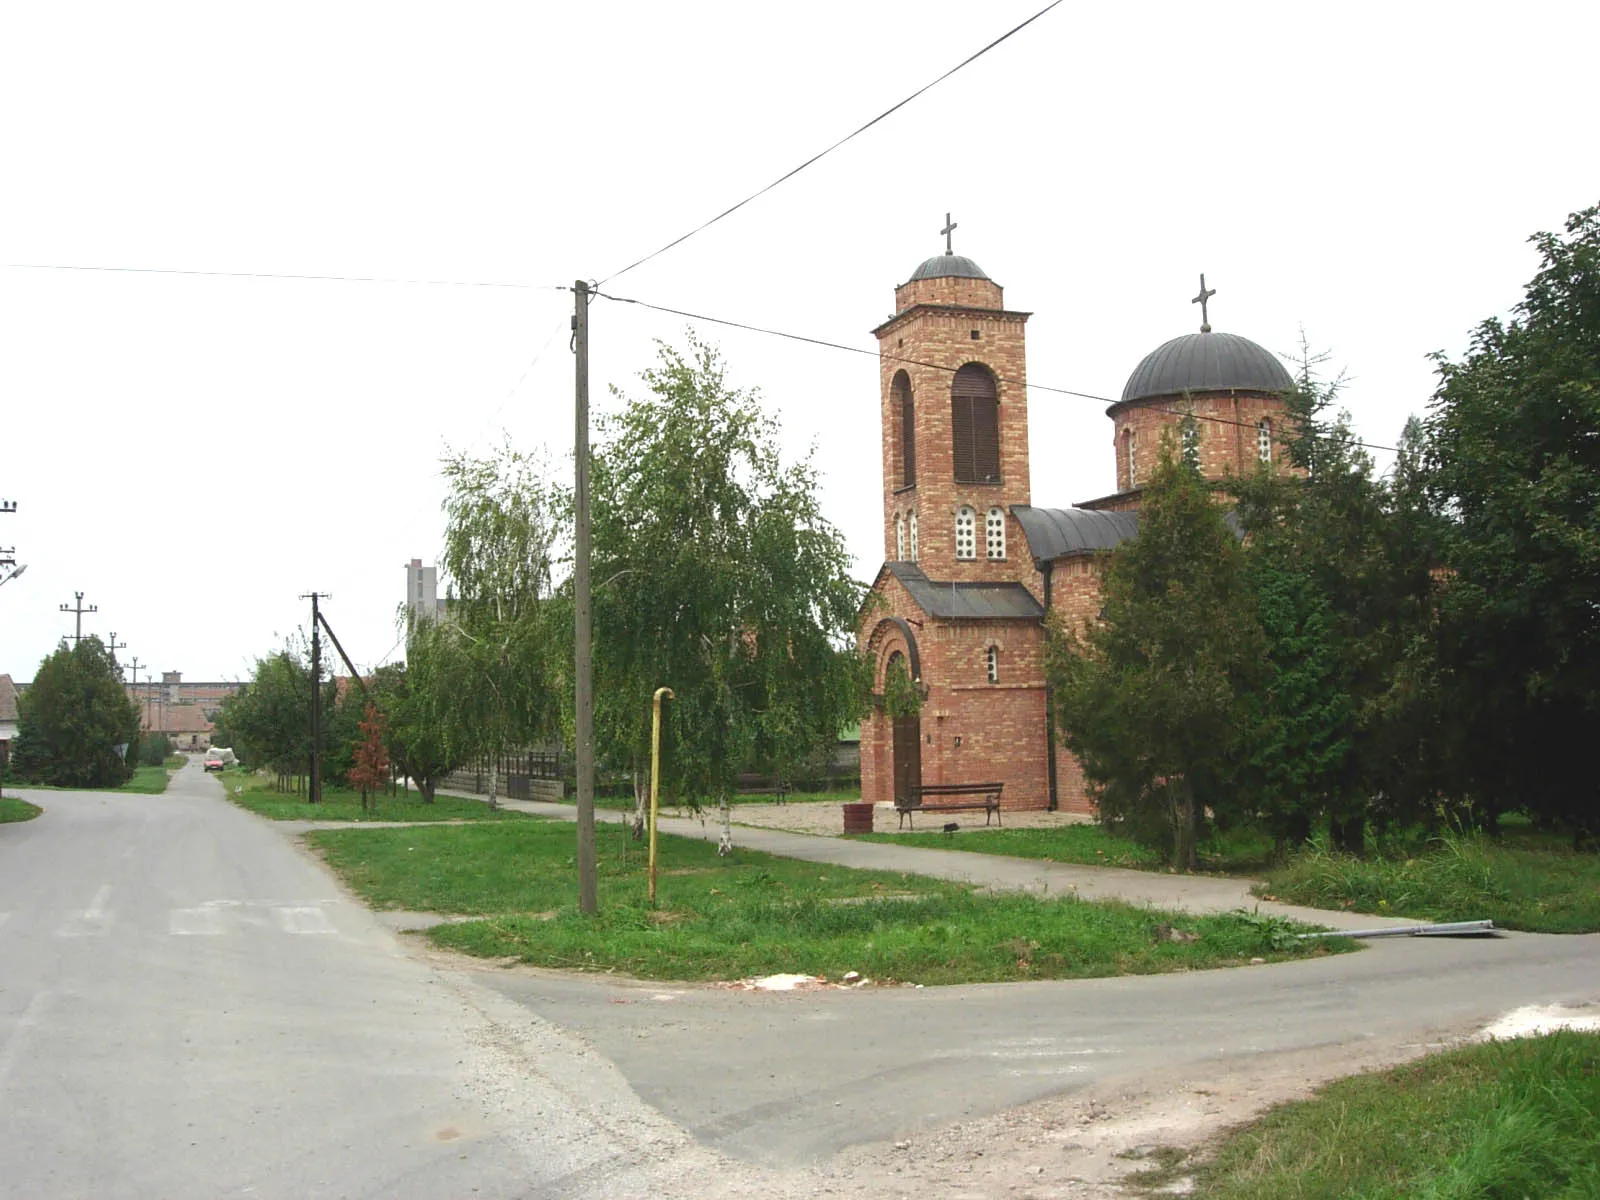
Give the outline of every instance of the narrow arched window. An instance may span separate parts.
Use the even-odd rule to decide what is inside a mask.
[[[918,529],[918,521],[917,514],[913,510],[908,517],[909,537],[909,546],[910,562],[918,562],[919,554]]]
[[[956,555],[957,560],[971,560],[976,558],[976,511],[968,506],[963,506],[957,511],[955,525]]]
[[[895,529],[896,561],[905,561],[906,543],[906,532],[904,516],[896,514],[894,523]]]
[[[1137,431],[1130,428],[1125,433],[1128,473],[1128,485],[1130,489],[1137,486],[1138,478],[1137,449]]]
[[[990,645],[986,653],[986,663],[987,679],[990,684],[997,683],[999,679],[998,654],[998,646]]]
[[[1005,514],[1001,507],[991,507],[986,516],[985,532],[986,556],[992,560],[1005,558]]]
[[[1258,437],[1258,459],[1263,462],[1272,462],[1272,424],[1270,419],[1264,419],[1259,422],[1257,427]]]
[[[956,372],[952,386],[952,442],[954,479],[959,482],[980,483],[998,482],[1000,478],[997,393],[994,377],[987,368],[970,362]]]
[[[912,392],[909,377],[902,369],[894,378],[891,389],[894,402],[894,410],[899,421],[901,457],[900,466],[900,487],[914,486],[916,479],[915,417]]]

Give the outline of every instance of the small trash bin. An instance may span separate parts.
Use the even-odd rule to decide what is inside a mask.
[[[844,833],[869,833],[873,831],[873,816],[875,805],[865,802],[843,803]]]

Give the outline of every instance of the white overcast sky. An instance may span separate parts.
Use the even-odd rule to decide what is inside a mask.
[[[407,560],[433,561],[441,540],[439,456],[447,446],[486,451],[502,434],[568,468],[573,410],[568,293],[546,290],[18,269],[33,264],[556,284],[607,276],[781,174],[1040,8],[1044,0],[818,0],[807,4],[322,3],[9,4],[0,35],[0,496],[18,503],[0,533],[28,573],[0,588],[0,671],[26,680],[72,622],[58,607],[85,592],[87,631],[116,634],[143,663],[195,679],[239,677],[308,617],[299,594],[317,588],[346,647],[364,668],[392,652]],[[869,348],[898,283],[938,248],[946,210],[959,222],[955,245],[1005,287],[1007,307],[1028,310],[1030,380],[1114,397],[1144,353],[1199,324],[1189,299],[1206,271],[1215,326],[1287,352],[1302,328],[1351,375],[1345,398],[1363,437],[1388,444],[1431,395],[1430,350],[1461,354],[1474,324],[1513,305],[1537,263],[1525,237],[1600,199],[1593,105],[1600,4],[1570,3],[1069,3],[734,217],[607,286],[619,294]],[[795,455],[815,444],[829,512],[868,579],[881,559],[877,371],[872,359],[708,327],[738,384],[759,387]],[[1063,506],[1113,490],[1113,460],[1103,404],[1032,393],[1033,502]],[[592,310],[595,407],[652,361],[654,338],[683,340],[685,321],[601,301]]]

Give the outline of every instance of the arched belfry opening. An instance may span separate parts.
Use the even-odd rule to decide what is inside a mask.
[[[910,487],[916,484],[916,456],[915,411],[913,393],[909,376],[903,368],[895,375],[892,385],[892,406],[897,415],[899,424],[899,487]]]

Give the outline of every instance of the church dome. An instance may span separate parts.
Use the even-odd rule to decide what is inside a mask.
[[[1276,356],[1246,338],[1227,333],[1201,332],[1173,338],[1146,356],[1128,378],[1120,402],[1186,393],[1230,390],[1283,393],[1293,390],[1293,380]]]
[[[947,253],[928,258],[915,271],[907,282],[943,278],[967,278],[985,280],[990,279],[975,262],[967,257]]]

